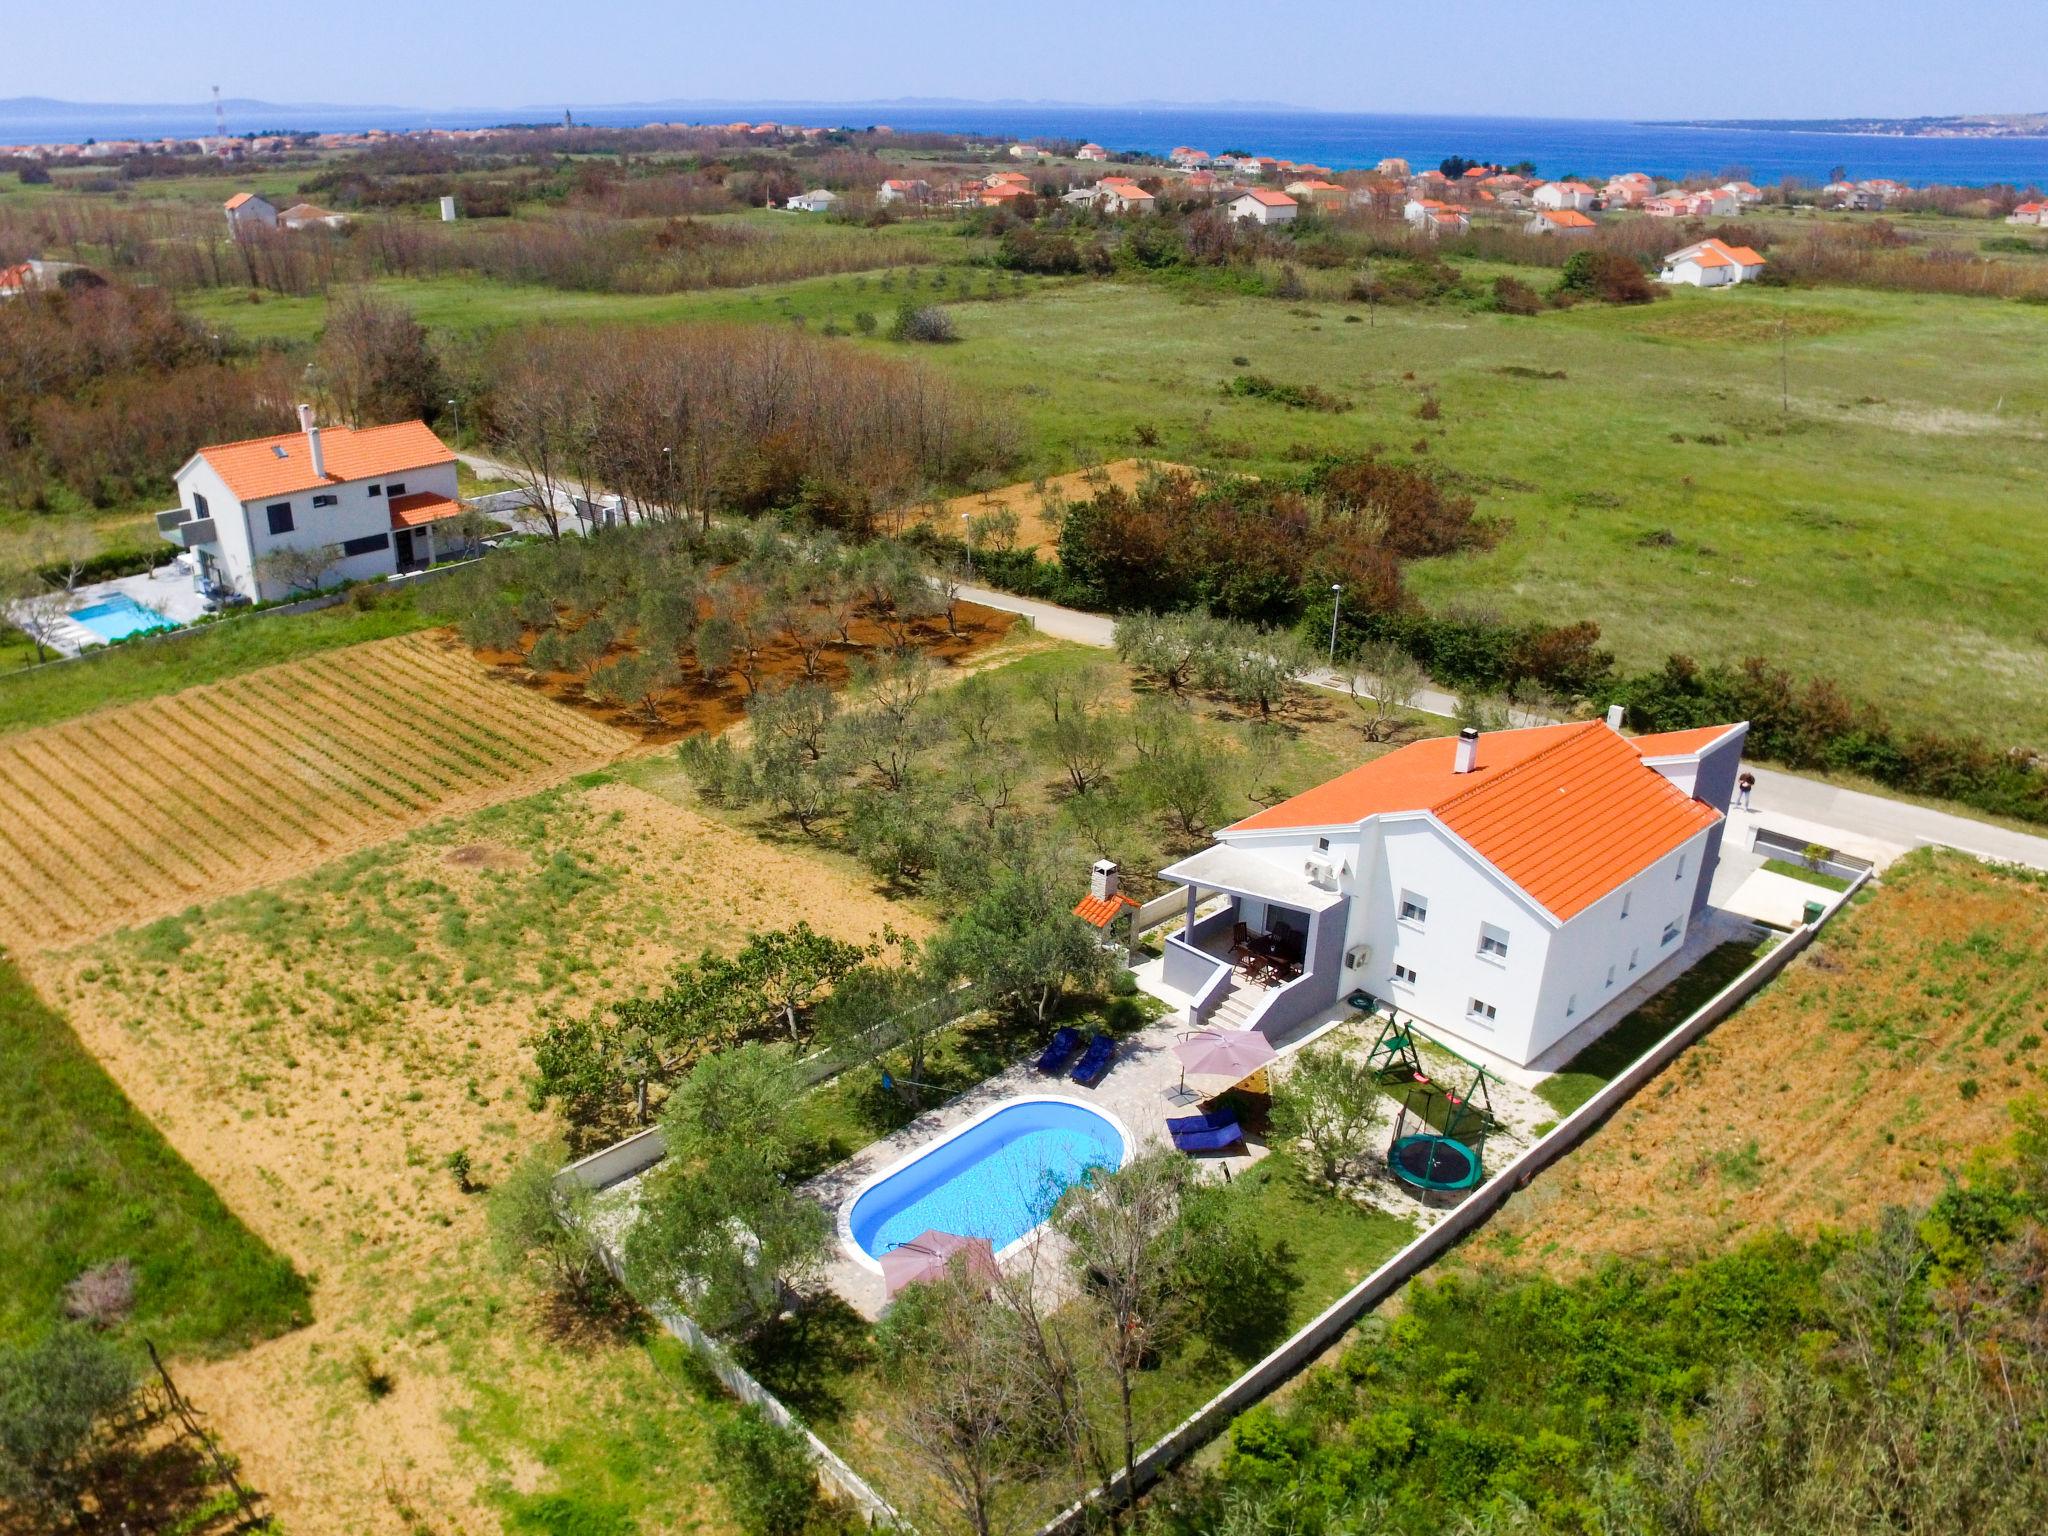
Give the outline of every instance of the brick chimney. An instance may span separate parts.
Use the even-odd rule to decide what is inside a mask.
[[[300,424],[307,441],[311,467],[316,477],[324,479],[326,475],[320,432],[314,421],[314,411],[311,404],[302,403],[297,407]]]
[[[1480,734],[1476,728],[1467,726],[1460,731],[1455,749],[1454,772],[1461,775],[1471,773],[1476,765],[1476,757]]]
[[[1102,859],[1094,863],[1091,870],[1090,894],[1095,900],[1106,901],[1115,898],[1119,892],[1119,865],[1112,860]]]

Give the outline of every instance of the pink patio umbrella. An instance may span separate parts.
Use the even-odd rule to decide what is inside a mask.
[[[1189,1072],[1200,1077],[1223,1078],[1234,1084],[1249,1076],[1271,1061],[1276,1053],[1269,1040],[1256,1030],[1203,1030],[1176,1044],[1173,1050],[1183,1065],[1182,1086]]]
[[[930,1230],[884,1253],[880,1259],[889,1297],[894,1297],[908,1285],[941,1279],[956,1255],[965,1255],[960,1261],[968,1273],[991,1285],[997,1277],[993,1248],[988,1238],[964,1236],[940,1230]]]

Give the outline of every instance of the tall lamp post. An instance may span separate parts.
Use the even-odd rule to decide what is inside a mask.
[[[965,553],[967,579],[971,582],[974,574],[972,559],[973,555],[971,515],[964,511],[961,515],[963,527],[963,546]]]
[[[1335,649],[1337,640],[1339,620],[1341,612],[1341,597],[1342,587],[1340,583],[1333,583],[1331,589],[1333,596],[1333,611],[1329,647],[1329,663],[1333,673],[1335,666]]]
[[[458,401],[451,396],[445,401],[453,414],[453,434],[459,444],[460,438],[460,421]]]

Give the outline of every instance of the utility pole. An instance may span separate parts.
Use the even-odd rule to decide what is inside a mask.
[[[217,148],[224,153],[226,145],[227,133],[225,123],[224,107],[219,86],[215,84],[212,88],[217,138],[221,141]]]
[[[1780,324],[1781,356],[1781,416],[1789,415],[1789,324],[1786,318],[1781,315]]]

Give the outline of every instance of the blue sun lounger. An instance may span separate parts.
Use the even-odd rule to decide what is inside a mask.
[[[1060,1072],[1079,1047],[1081,1038],[1079,1032],[1071,1027],[1061,1027],[1054,1035],[1035,1064],[1035,1070],[1043,1074],[1055,1074]]]
[[[1093,1036],[1086,1051],[1071,1073],[1071,1081],[1086,1086],[1093,1086],[1107,1073],[1115,1055],[1115,1042],[1107,1035],[1098,1033]]]
[[[1243,1128],[1233,1119],[1229,1123],[1211,1128],[1172,1132],[1172,1137],[1175,1147],[1184,1153],[1193,1153],[1218,1151],[1243,1141]]]
[[[1196,1132],[1213,1131],[1236,1126],[1238,1122],[1236,1112],[1228,1108],[1217,1111],[1208,1111],[1189,1116],[1170,1117],[1165,1121],[1169,1133],[1175,1135]]]

